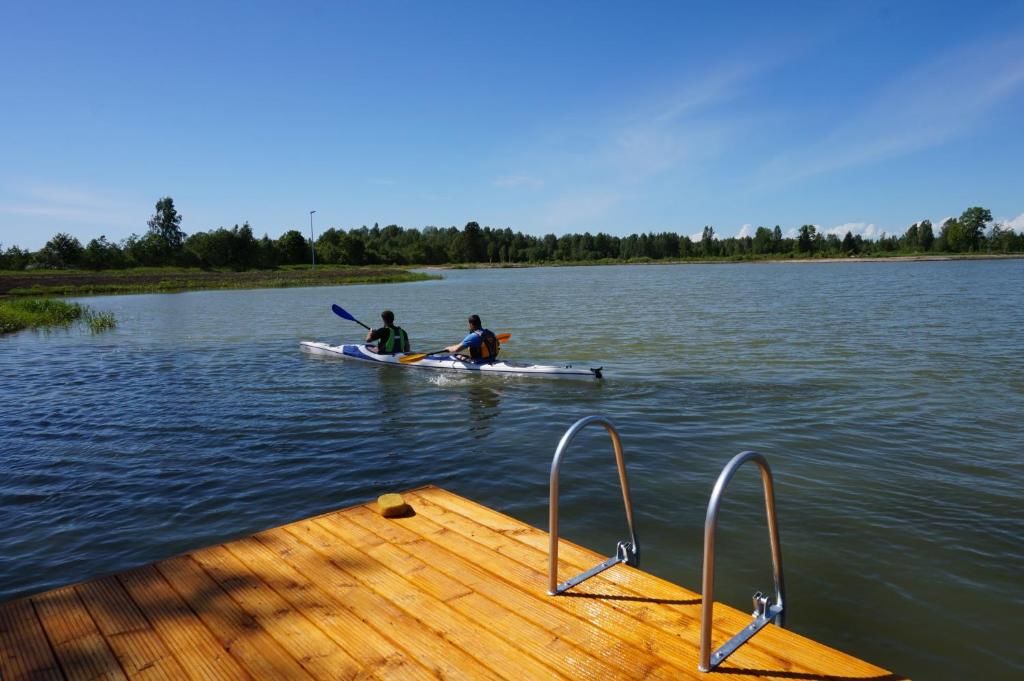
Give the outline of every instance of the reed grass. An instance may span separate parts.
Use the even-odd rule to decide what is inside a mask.
[[[38,298],[8,298],[0,300],[0,334],[12,333],[27,329],[38,329],[58,327],[69,327],[76,322],[83,321],[94,334],[116,327],[116,320],[111,312],[95,312],[86,306],[76,303],[71,303],[54,299]]]

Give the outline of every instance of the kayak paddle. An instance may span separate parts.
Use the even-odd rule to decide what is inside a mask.
[[[404,355],[398,359],[400,363],[405,364],[416,363],[431,355],[441,354],[448,351],[444,348],[439,350],[430,352]],[[511,337],[512,333],[502,333],[496,335],[497,340],[501,343],[507,342]]]
[[[368,330],[372,330],[371,328],[355,318],[345,310],[336,304],[332,304],[332,309],[334,313],[340,317],[355,322]]]

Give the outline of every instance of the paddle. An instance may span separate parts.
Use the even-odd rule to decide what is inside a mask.
[[[416,363],[429,356],[447,352],[447,347],[439,350],[425,353],[408,354],[399,358],[400,363],[405,364]],[[512,333],[502,333],[496,335],[497,340],[501,343],[507,342],[511,337]]]
[[[336,304],[332,304],[332,311],[337,315],[345,319],[355,322],[368,330],[372,330],[371,328],[355,318],[345,310]]]

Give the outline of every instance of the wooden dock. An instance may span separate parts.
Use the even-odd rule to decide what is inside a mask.
[[[768,626],[711,674],[698,673],[700,595],[622,564],[557,597],[547,596],[547,533],[434,486],[403,493],[415,512],[411,517],[385,519],[370,502],[103,578],[0,604],[0,680],[45,679],[333,679],[375,678],[592,679],[848,679],[896,680],[904,678],[778,627]],[[604,557],[565,541],[560,544],[561,578],[591,567]],[[715,646],[750,622],[749,614],[715,604]]]

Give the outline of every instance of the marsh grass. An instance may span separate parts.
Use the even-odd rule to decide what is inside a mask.
[[[96,312],[90,309],[87,309],[84,316],[85,321],[87,325],[94,334],[115,328],[117,324],[113,313],[109,312]]]
[[[54,299],[34,298],[0,299],[0,334],[12,333],[26,329],[35,329],[59,327],[69,327],[82,319],[94,333],[114,328],[117,322],[111,312],[94,312],[87,307],[77,303],[70,303]]]

